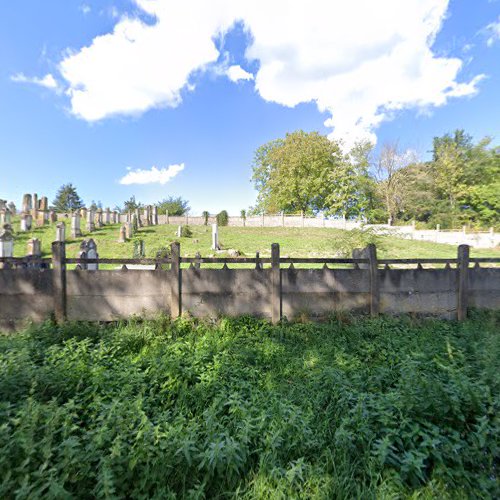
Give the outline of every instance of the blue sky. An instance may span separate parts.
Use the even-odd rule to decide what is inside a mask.
[[[489,134],[500,144],[500,2],[496,0],[409,0],[351,1],[314,0],[307,2],[276,0],[271,6],[260,0],[218,0],[213,2],[177,0],[27,0],[4,3],[0,10],[0,197],[20,203],[23,192],[45,194],[52,200],[59,185],[72,181],[87,204],[94,200],[113,207],[132,196],[149,204],[170,195],[188,198],[193,212],[226,210],[235,214],[253,204],[256,196],[250,181],[252,156],[257,146],[297,129],[316,130],[348,144],[364,137],[382,143],[397,140],[402,146],[416,149],[425,157],[434,136],[463,127],[477,139]]]

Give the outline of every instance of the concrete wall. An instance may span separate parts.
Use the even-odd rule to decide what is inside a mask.
[[[66,271],[66,315],[69,320],[111,321],[137,315],[151,317],[161,312],[170,314],[174,276],[171,271],[153,270],[80,271]],[[181,270],[181,295],[182,311],[195,316],[210,316],[250,314],[270,319],[272,310],[272,269],[199,269],[191,268]],[[322,318],[336,311],[351,311],[365,313],[370,311],[370,274],[368,269],[283,269],[279,270],[280,282],[280,301],[282,315],[291,319],[304,314],[312,318]],[[458,269],[378,269],[380,312],[393,315],[408,313],[455,318],[457,313]],[[41,321],[54,312],[54,271],[32,269],[0,270],[0,329],[18,328],[23,320]],[[468,301],[471,308],[500,310],[500,268],[468,268]]]

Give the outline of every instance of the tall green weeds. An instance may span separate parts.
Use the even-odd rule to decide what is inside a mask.
[[[252,318],[226,319],[211,323],[185,319],[146,321],[136,320],[113,326],[80,323],[61,326],[43,324],[14,337],[0,337],[0,498],[405,498],[498,498],[500,347],[498,315],[478,314],[465,323],[382,318],[377,320],[336,318],[325,324],[283,324],[276,326]]]

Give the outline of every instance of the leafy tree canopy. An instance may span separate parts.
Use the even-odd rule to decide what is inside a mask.
[[[158,211],[159,214],[165,214],[167,213],[172,216],[179,216],[184,215],[189,212],[190,209],[188,201],[183,199],[179,195],[179,197],[168,196],[170,197],[165,198],[157,203]]]

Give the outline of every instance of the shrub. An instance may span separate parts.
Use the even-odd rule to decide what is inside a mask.
[[[335,243],[335,249],[337,254],[341,257],[348,258],[352,256],[352,250],[356,248],[363,248],[370,244],[375,244],[378,250],[384,249],[384,237],[374,228],[356,228],[348,231],[342,231]]]
[[[191,229],[188,225],[183,225],[185,226],[181,226],[181,237],[186,238],[191,238],[193,234],[192,230]]]
[[[228,224],[229,218],[228,214],[226,210],[222,210],[216,217],[217,223],[219,226],[227,226]]]
[[[204,211],[203,210],[202,215],[204,221],[204,225],[208,225],[209,216],[209,212],[208,211]]]

